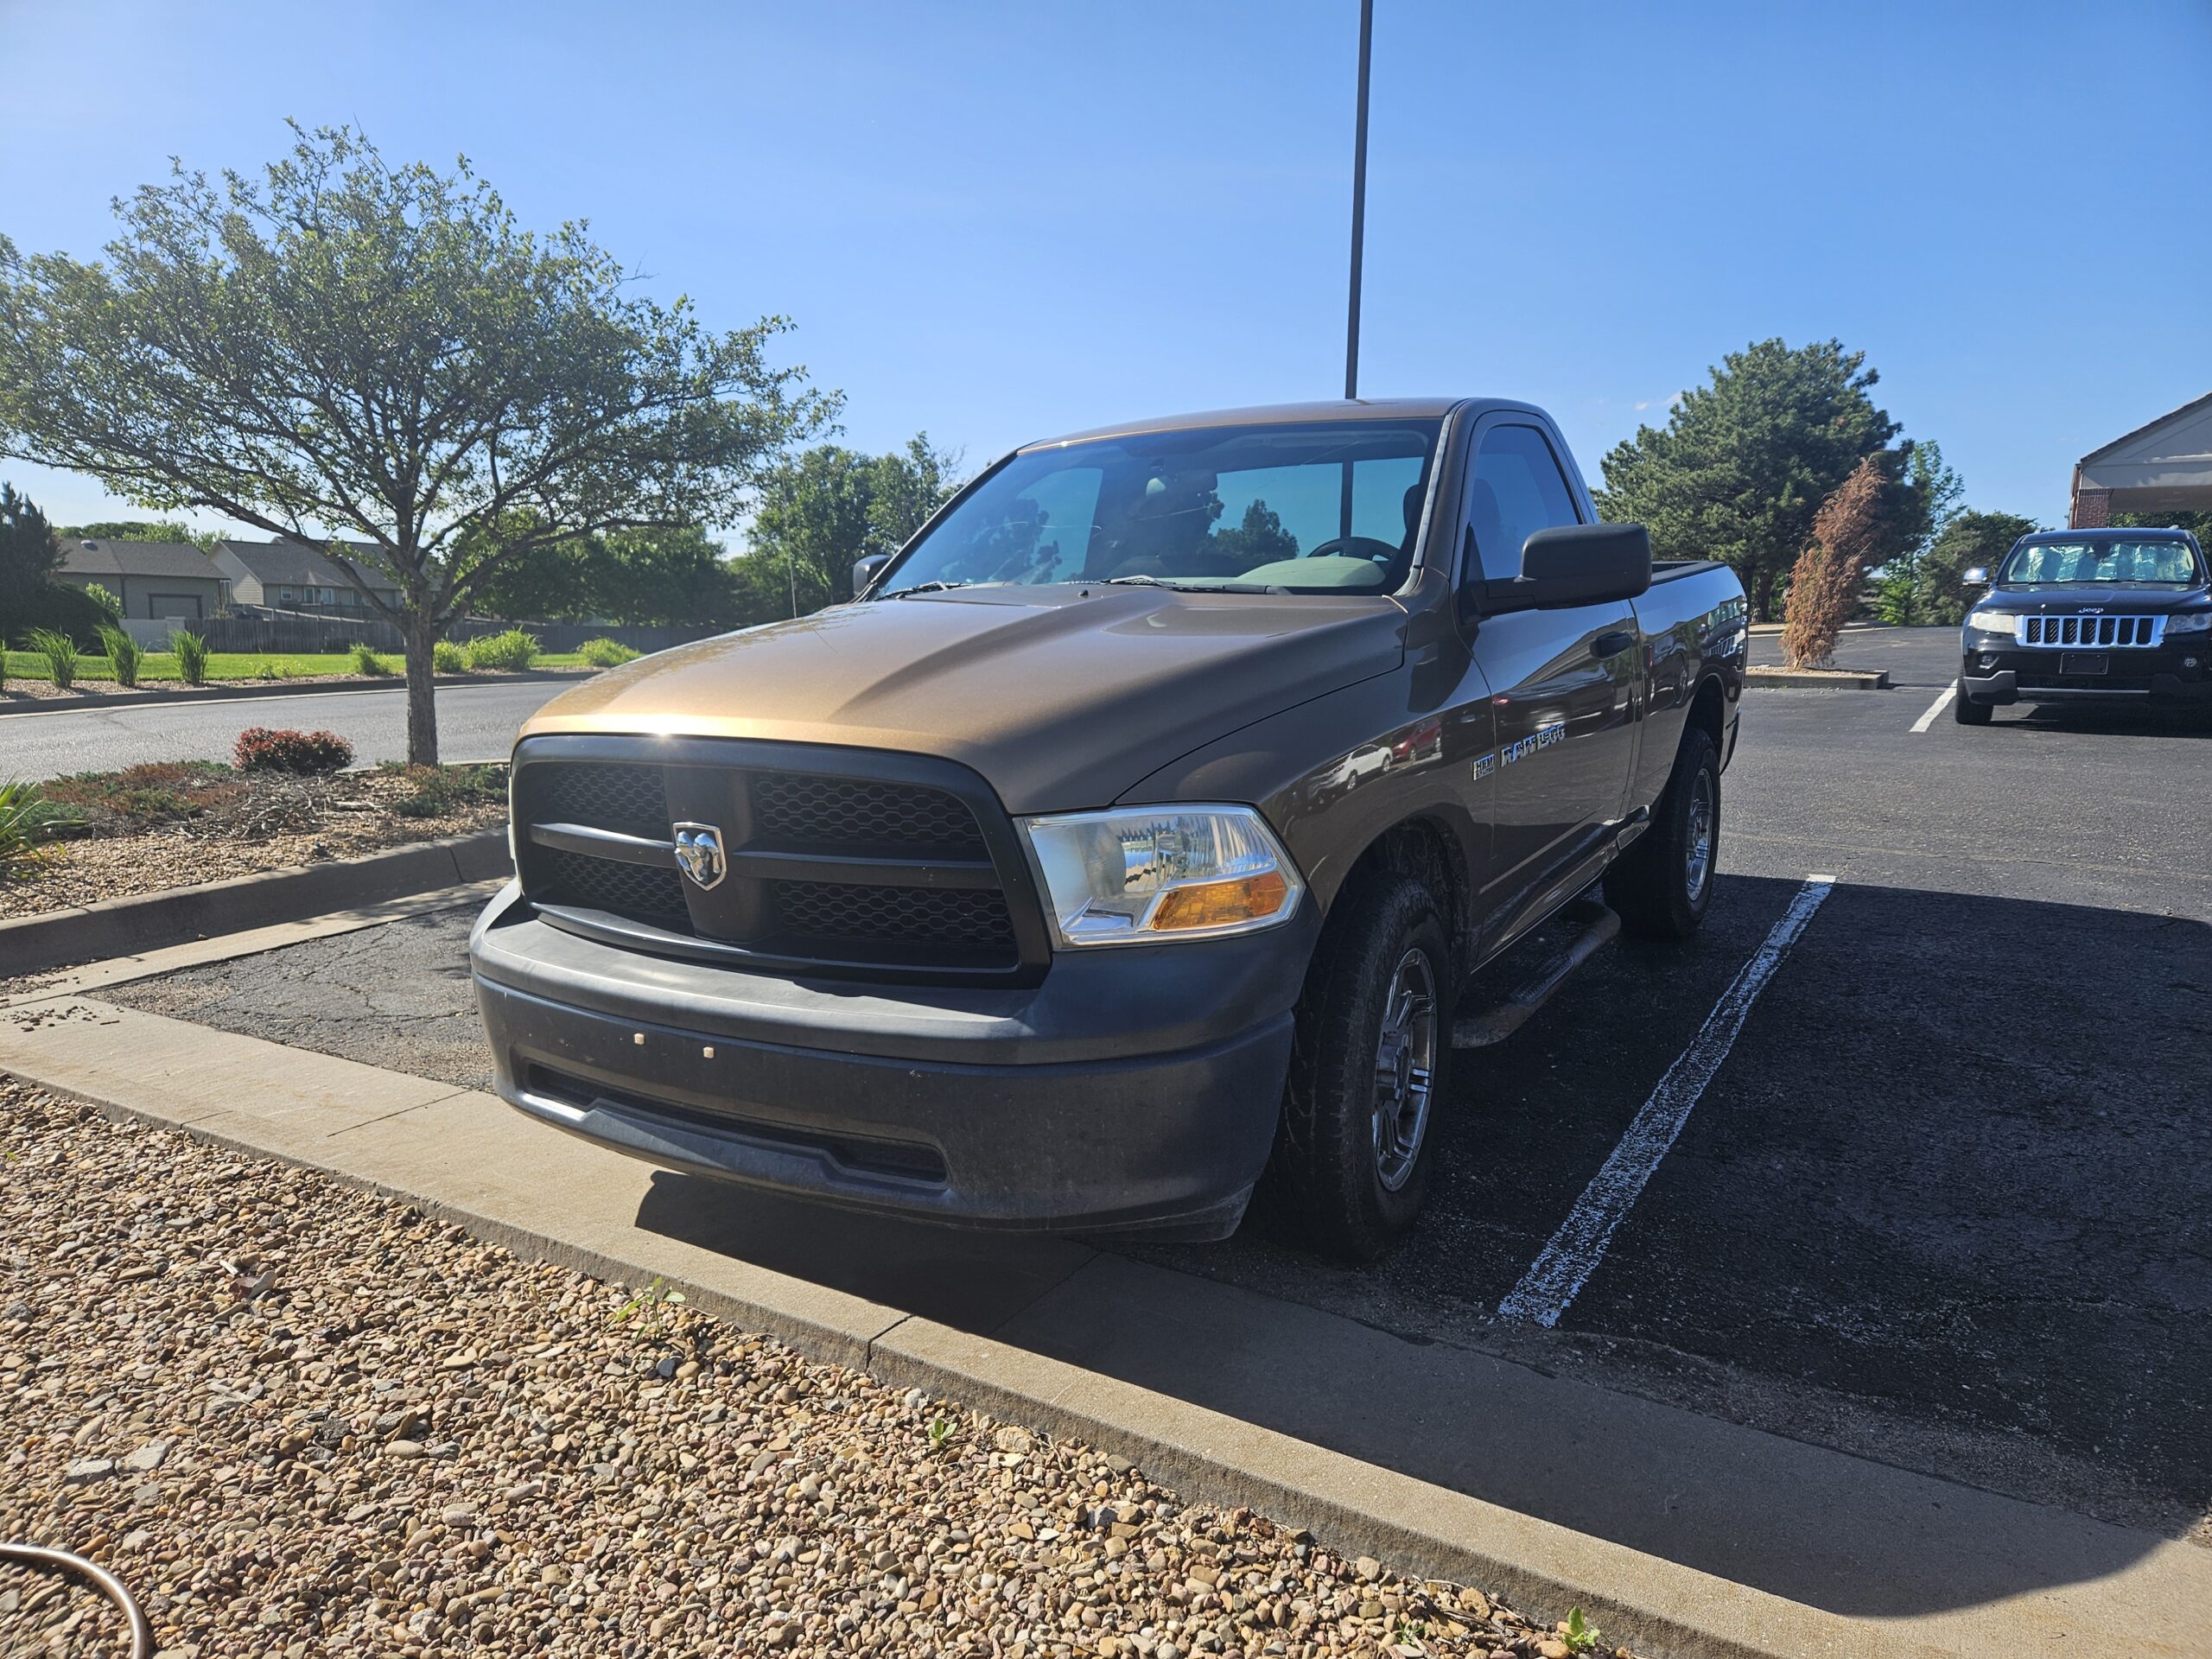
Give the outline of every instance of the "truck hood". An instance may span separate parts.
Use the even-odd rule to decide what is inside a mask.
[[[944,756],[976,769],[1014,814],[1103,808],[1148,773],[1255,721],[1395,668],[1402,661],[1407,612],[1395,601],[1376,596],[1206,594],[1138,587],[1056,585],[965,590],[854,604],[680,647],[614,669],[554,698],[523,727],[522,736],[568,733],[718,736],[849,746]]]

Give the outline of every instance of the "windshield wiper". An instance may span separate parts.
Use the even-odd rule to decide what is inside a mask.
[[[1104,585],[1138,585],[1184,592],[1289,594],[1296,590],[1285,586],[1245,582],[1217,582],[1209,578],[1195,578],[1187,582],[1161,578],[1147,575],[1134,575],[1106,579]]]
[[[899,599],[920,594],[951,590],[970,585],[967,580],[931,580],[895,590],[882,597]]]

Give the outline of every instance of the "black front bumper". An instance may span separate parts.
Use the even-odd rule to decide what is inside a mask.
[[[1959,693],[1976,702],[2005,706],[2022,702],[2130,702],[2195,707],[2212,704],[2212,642],[2184,652],[2171,646],[2140,652],[2117,648],[2090,653],[2106,657],[2108,671],[2100,676],[2067,675],[2061,671],[2063,652],[2012,649],[2008,642],[1965,651]]]
[[[1287,926],[1248,938],[1064,954],[1035,987],[973,989],[792,979],[635,953],[563,931],[538,919],[512,886],[489,906],[471,938],[471,962],[504,1099],[540,1120],[650,1161],[826,1201],[978,1226],[1045,1230],[1145,1230],[1215,1237],[1233,1230],[1272,1147],[1289,1056],[1292,1014],[1318,925],[1309,906]]]

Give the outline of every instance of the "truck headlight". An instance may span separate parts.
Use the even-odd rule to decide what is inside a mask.
[[[1304,886],[1287,854],[1258,812],[1247,806],[1171,804],[1020,820],[1038,867],[1058,938],[1069,946],[1202,938],[1257,931],[1286,921],[1294,912]]]
[[[1993,609],[1971,611],[1967,619],[1967,626],[1984,632],[2011,635],[2015,633],[2020,619],[2018,614]]]
[[[2212,632],[2212,611],[2173,613],[2168,617],[2164,632],[2169,636],[2179,634]]]

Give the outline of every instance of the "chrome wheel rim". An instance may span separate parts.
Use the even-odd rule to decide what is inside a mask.
[[[1711,772],[1701,768],[1696,774],[1689,805],[1684,878],[1687,898],[1693,906],[1701,902],[1712,874],[1717,817]]]
[[[1376,1177],[1386,1192],[1398,1192],[1409,1181],[1421,1151],[1430,1108],[1437,1037],[1437,997],[1433,971],[1426,953],[1409,948],[1396,966],[1389,989],[1375,1064],[1371,1113]]]

